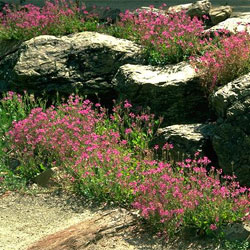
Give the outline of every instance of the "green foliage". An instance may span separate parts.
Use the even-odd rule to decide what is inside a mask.
[[[250,245],[249,241],[245,240],[246,241],[231,241],[225,240],[223,243],[223,249],[226,250],[246,250],[250,249]]]

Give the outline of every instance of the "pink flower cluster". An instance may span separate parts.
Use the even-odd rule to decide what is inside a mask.
[[[45,111],[41,108],[34,108],[26,119],[17,122],[13,122],[13,127],[8,133],[11,144],[11,148],[15,153],[15,158],[19,159],[25,167],[22,173],[30,178],[40,171],[38,166],[42,165],[47,168],[55,166],[65,169],[74,182],[80,184],[82,190],[87,191],[96,197],[107,196],[118,201],[122,192],[124,197],[132,195],[131,187],[127,184],[136,178],[137,174],[133,174],[137,167],[137,162],[140,157],[140,152],[143,152],[146,142],[152,137],[153,123],[151,118],[145,114],[137,115],[130,111],[131,104],[126,100],[124,105],[125,115],[121,109],[123,106],[116,105],[110,121],[105,109],[98,104],[94,105],[88,100],[83,101],[79,96],[75,97],[71,96],[67,104],[60,105],[56,109],[53,105]],[[143,123],[145,126],[144,134],[140,139],[134,140],[138,135],[143,133]]]
[[[18,9],[14,8],[14,9],[7,5],[2,10],[6,13],[0,12],[0,24],[6,29],[14,30],[21,29],[27,35],[29,35],[28,31],[33,31],[32,36],[40,34],[48,34],[51,27],[58,26],[66,25],[66,22],[77,20],[80,23],[84,23],[86,18],[90,19],[94,17],[91,13],[91,15],[86,11],[86,7],[82,6],[80,10],[75,3],[71,2],[70,5],[64,0],[54,0],[54,2],[46,1],[45,5],[42,8],[29,4],[23,6]]]
[[[134,207],[140,210],[142,216],[148,220],[154,225],[157,225],[158,231],[165,231],[170,235],[176,233],[180,228],[187,227],[199,228],[208,234],[225,224],[246,219],[249,219],[250,203],[250,189],[245,187],[240,187],[239,183],[234,181],[223,183],[220,180],[222,171],[212,168],[208,171],[205,167],[211,162],[205,157],[198,160],[187,159],[183,162],[176,163],[176,165],[172,165],[168,163],[160,162],[154,162],[150,164],[151,166],[150,170],[141,173],[145,177],[141,183],[138,182],[134,190],[135,197]]]
[[[153,12],[153,6],[151,6],[151,10],[136,10],[136,14],[128,10],[123,14],[121,16],[121,21],[118,25],[125,28],[125,33],[128,32],[128,37],[144,45],[152,50],[165,62],[178,62],[188,58],[191,55],[195,54],[207,40],[205,39],[201,40],[201,35],[204,30],[203,26],[203,22],[195,18],[192,19],[186,15],[184,11],[171,14],[164,14]]]
[[[209,171],[207,167],[210,162],[207,157],[198,159],[198,152],[194,160],[188,159],[182,162],[154,160],[154,150],[159,150],[159,146],[155,145],[154,149],[150,150],[148,144],[154,133],[153,115],[143,113],[139,115],[131,111],[132,105],[127,101],[114,107],[111,116],[107,115],[107,111],[98,104],[94,104],[77,96],[70,96],[68,102],[57,107],[52,106],[45,110],[41,108],[34,108],[28,117],[13,124],[12,129],[7,133],[13,156],[21,162],[21,171],[24,176],[31,178],[41,171],[39,167],[48,168],[56,166],[67,172],[65,178],[71,181],[76,190],[91,198],[109,200],[128,205],[132,205],[141,212],[141,216],[148,220],[158,231],[165,232],[170,236],[185,227],[193,227],[202,230],[208,234],[218,229],[225,224],[249,219],[250,205],[250,189],[239,185],[235,180],[234,176],[223,176],[221,171],[211,167]],[[172,145],[167,143],[162,147],[167,153],[171,153]],[[9,97],[14,96],[11,92]]]
[[[221,36],[216,46],[210,46],[209,50],[205,52],[203,56],[194,58],[194,57],[191,58],[191,62],[194,66],[201,77],[202,83],[206,90],[210,92],[217,86],[223,85],[233,80],[238,77],[242,74],[249,72],[250,68],[250,35],[246,32],[242,32],[234,34],[228,36],[226,31],[226,34]],[[218,38],[219,35],[216,31],[215,34]]]

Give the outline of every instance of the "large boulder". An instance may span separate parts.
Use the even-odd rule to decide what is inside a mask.
[[[143,13],[147,12],[145,13],[151,12],[157,15],[167,15],[166,10],[162,9],[155,8],[142,6],[142,7],[135,9],[132,13],[136,15],[139,13],[143,12]]]
[[[176,12],[187,11],[190,7],[191,9],[192,3],[186,3],[188,4],[184,4],[172,6],[168,8],[167,12],[170,13],[174,13]]]
[[[199,83],[199,80],[195,71],[189,64],[183,62],[176,65],[168,65],[163,68],[159,67],[139,65],[134,65],[128,64],[121,67],[115,76],[112,82],[114,85],[121,98],[130,100],[134,105],[145,106],[151,107],[151,112],[165,117],[164,124],[169,125],[185,123],[193,123],[202,122],[208,118],[208,110],[207,101],[203,93]]]
[[[211,104],[215,111],[218,117],[217,126],[215,130],[215,134],[212,141],[215,152],[216,151],[218,158],[220,167],[225,171],[223,172],[230,174],[234,172],[242,184],[250,185],[250,72],[248,74],[237,79],[218,89],[211,97]]]
[[[214,8],[213,8],[209,11],[209,15],[211,20],[211,24],[214,25],[216,25],[221,22],[224,21],[229,18],[232,14],[232,7],[228,6],[222,6]]]
[[[120,66],[129,63],[141,63],[143,59],[141,47],[130,41],[116,38],[108,35],[91,32],[83,32],[67,36],[57,37],[49,35],[39,36],[24,42],[12,53],[10,52],[0,60],[0,85],[4,86],[8,89],[17,90],[31,90],[35,92],[48,91],[56,91],[70,93],[77,87],[83,94],[108,94],[112,91],[111,80]]]
[[[211,32],[223,30],[225,29],[231,32],[231,33],[235,33],[239,32],[246,31],[250,34],[250,16],[249,14],[247,15],[241,15],[237,17],[235,17],[229,18],[222,22],[221,22],[206,31]]]
[[[158,129],[156,138],[152,141],[152,145],[156,144],[159,145],[159,148],[162,148],[165,143],[173,144],[174,147],[171,152],[171,159],[177,161],[181,161],[187,158],[193,158],[196,152],[199,152],[199,156],[207,156],[213,161],[213,165],[216,157],[211,146],[210,138],[212,137],[213,133],[213,124],[180,124],[178,125],[173,125]]]
[[[201,18],[204,16],[202,15],[208,15],[212,5],[211,6],[211,2],[208,0],[202,0],[192,3],[182,4],[169,7],[167,11],[168,13],[172,13],[184,11],[186,12],[186,14],[192,18],[196,16],[196,17]]]
[[[189,8],[186,13],[188,16],[192,17],[192,18],[196,16],[196,17],[201,18],[204,16],[202,15],[208,15],[212,5],[211,6],[211,2],[208,0],[201,0],[192,4]]]

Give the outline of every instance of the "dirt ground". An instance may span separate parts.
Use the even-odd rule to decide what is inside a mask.
[[[9,192],[4,194],[0,198],[0,250],[25,250],[39,240],[46,236],[50,235],[74,225],[80,223],[84,224],[99,216],[103,216],[113,212],[114,208],[103,205],[95,205],[71,194],[67,194],[63,192],[55,191],[48,191],[44,190],[30,194],[25,194]],[[124,219],[125,226],[120,227],[102,234],[87,244],[86,250],[97,250],[101,249],[106,250],[112,249],[123,250],[148,250],[146,249],[165,250],[191,249],[195,250],[202,249],[212,250],[221,249],[219,245],[211,240],[206,240],[191,236],[185,238],[177,239],[173,242],[166,244],[166,242],[152,235],[145,227],[141,227],[141,223],[137,219],[137,223],[131,223],[126,226],[126,217]],[[131,217],[130,211],[120,210],[116,208],[116,216],[120,217],[125,216]],[[69,246],[69,248],[57,248],[52,250],[69,249],[76,249]],[[42,250],[50,249],[49,247]]]

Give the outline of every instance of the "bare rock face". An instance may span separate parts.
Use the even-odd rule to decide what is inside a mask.
[[[158,67],[128,64],[121,67],[115,76],[112,82],[120,96],[129,100],[136,105],[150,107],[152,113],[163,116],[165,117],[164,124],[169,125],[184,123],[192,123],[201,122],[207,119],[208,114],[207,109],[207,101],[201,89],[198,78],[193,68],[188,63],[183,62],[176,65],[169,65],[163,68]]]
[[[127,63],[137,63],[143,60],[141,51],[141,47],[130,41],[122,39],[115,38],[111,36],[92,32],[83,32],[74,34],[68,36],[58,37],[47,35],[36,37],[23,43],[12,53],[8,53],[0,62],[0,82],[8,88],[23,90],[28,89],[36,92],[47,91],[45,92],[56,91],[71,93],[76,87],[84,94],[91,94],[95,93],[104,94],[108,94],[112,89],[110,82],[119,67]]]
[[[213,125],[209,124],[180,124],[178,125],[174,125],[158,129],[156,138],[154,139],[153,144],[156,144],[160,146],[160,149],[166,143],[173,144],[174,148],[171,151],[171,159],[177,161],[181,161],[187,158],[193,158],[195,153],[198,152],[200,153],[199,156],[207,156],[211,155],[211,151],[212,149],[208,147],[210,138],[213,133]]]
[[[221,7],[213,8],[209,11],[209,15],[212,23],[212,25],[216,25],[221,22],[224,21],[229,18],[232,14],[232,7],[228,6],[219,6]]]
[[[231,174],[233,170],[241,183],[249,186],[250,172],[250,72],[248,74],[237,79],[218,89],[211,97],[211,104],[219,118],[217,122],[217,126],[215,130],[215,134],[212,141],[214,149],[217,154],[220,166],[224,171],[226,173]]]
[[[133,11],[133,14],[137,15],[138,13],[143,12],[151,12],[157,15],[167,15],[166,11],[161,9],[155,8],[146,7],[142,6],[143,7],[137,8],[137,9]]]
[[[48,187],[51,186],[56,185],[56,183],[53,179],[52,181],[52,177],[56,175],[59,170],[57,169],[59,168],[50,168],[52,169],[48,169],[44,171],[37,176],[35,177],[34,182],[40,186],[44,187]]]
[[[190,6],[186,13],[188,15],[191,17],[197,17],[202,18],[203,15],[208,15],[212,5],[211,6],[211,2],[208,0],[202,0],[194,3]]]
[[[235,33],[239,32],[246,31],[250,34],[250,15],[243,15],[241,16],[229,18],[222,22],[221,22],[218,24],[207,30],[209,32],[219,31],[225,29],[231,32],[231,33]]]
[[[249,243],[250,241],[250,222],[246,222],[242,223],[237,223],[229,224],[223,228],[223,231],[225,239],[233,241],[241,241],[248,240]]]
[[[86,220],[78,224],[72,226],[66,229],[53,234],[46,237],[37,242],[26,250],[52,250],[61,249],[68,250],[75,249],[79,250],[88,249],[95,249],[94,243],[96,242],[106,235],[112,234],[116,233],[125,228],[135,225],[134,217],[129,214],[125,209],[117,209],[115,210],[88,220]]]
[[[189,3],[185,4],[172,6],[168,8],[168,13],[173,13],[177,12],[186,11],[190,8],[191,8],[192,4],[193,3]]]

